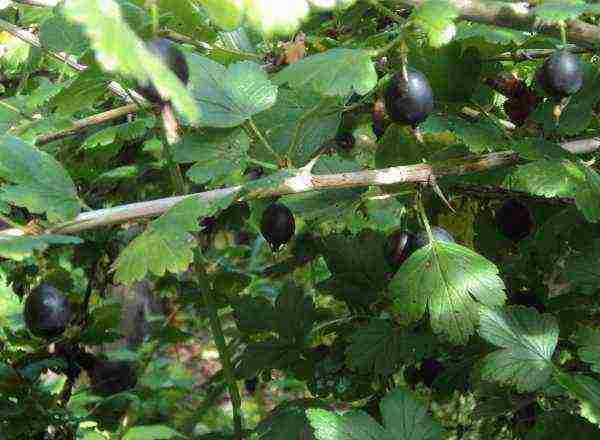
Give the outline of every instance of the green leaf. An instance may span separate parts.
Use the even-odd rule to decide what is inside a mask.
[[[287,440],[297,438],[304,440],[315,440],[305,411],[310,408],[319,408],[326,409],[327,405],[323,402],[316,400],[303,399],[299,400],[285,402],[279,405],[265,418],[259,423],[255,431],[261,440]]]
[[[94,133],[85,140],[81,146],[82,149],[87,150],[94,149],[98,147],[110,145],[119,140],[123,141],[135,139],[142,136],[151,128],[155,125],[155,120],[152,116],[151,118],[139,118],[132,122],[128,122],[121,124],[109,126]]]
[[[137,426],[129,429],[123,437],[123,440],[156,440],[178,438],[185,438],[185,436],[165,425],[149,425],[145,426]]]
[[[425,31],[429,39],[430,45],[434,47],[440,47],[450,42],[456,33],[456,28],[454,21],[459,15],[456,9],[452,3],[446,0],[428,0],[420,4],[411,15],[412,20]]]
[[[279,335],[282,340],[287,341],[292,344],[302,344],[305,338],[310,332],[312,328],[314,317],[314,305],[311,297],[305,296],[302,289],[290,283],[283,286],[282,291],[277,297],[275,305],[275,314],[276,320],[274,329]]]
[[[600,328],[593,328],[585,327],[578,332],[577,337],[577,344],[579,345],[578,354],[582,361],[591,364],[591,370],[597,373],[600,373]]]
[[[160,93],[171,100],[175,108],[188,120],[193,124],[198,122],[201,116],[200,107],[188,92],[185,86],[169,68],[156,56],[150,52],[126,23],[118,3],[113,0],[75,0],[64,3],[64,12],[66,17],[73,22],[80,24],[90,41],[97,59],[102,66],[108,71],[131,77],[141,83],[152,82]],[[115,44],[116,35],[119,39],[119,44]],[[191,75],[196,74],[191,70]]]
[[[310,56],[285,68],[274,77],[274,82],[279,85],[288,84],[294,89],[311,90],[326,96],[333,96],[346,97],[354,92],[360,95],[364,95],[371,91],[377,83],[377,75],[372,61],[368,52],[356,49],[332,49],[325,52]]]
[[[62,115],[69,115],[76,112],[92,108],[98,98],[107,93],[107,87],[110,82],[110,77],[98,69],[98,65],[92,65],[85,70],[72,80],[52,99],[51,104],[57,106],[57,112]]]
[[[336,414],[323,409],[308,409],[306,413],[311,425],[315,431],[314,434],[317,440],[392,440],[388,433],[369,415],[360,411],[351,411],[341,415]]]
[[[40,235],[38,236],[27,236],[4,238],[0,238],[0,256],[18,261],[21,261],[27,257],[33,255],[34,251],[45,251],[50,245],[73,244],[79,244],[84,241],[76,237],[57,235]]]
[[[270,81],[264,70],[256,63],[249,61],[238,62],[226,68],[222,65],[206,57],[193,54],[187,57],[190,70],[190,88],[191,92],[198,102],[203,112],[200,122],[202,126],[225,128],[238,126],[254,115],[264,111],[273,106],[277,99],[277,88]]]
[[[226,197],[216,200],[201,200],[191,197],[186,198],[150,224],[146,231],[132,241],[121,253],[114,263],[116,271],[114,279],[121,283],[128,284],[144,278],[148,272],[161,276],[166,272],[179,273],[185,271],[193,260],[193,254],[192,249],[196,243],[190,232],[199,231],[199,218],[213,215],[226,208],[238,198],[237,192],[233,192]]]
[[[0,177],[14,184],[1,187],[0,198],[5,201],[19,206],[23,206],[33,213],[46,213],[51,222],[71,219],[80,212],[80,204],[73,181],[58,161],[48,154],[14,137],[6,135],[0,138]]]
[[[558,370],[555,375],[556,381],[574,397],[580,401],[582,415],[594,423],[598,424],[600,420],[600,382],[594,378],[581,374],[568,374]]]
[[[565,276],[571,285],[571,289],[575,292],[590,295],[596,293],[600,287],[600,268],[597,263],[600,259],[600,239],[595,239],[590,244],[588,248],[584,249],[583,253],[570,256],[565,265]]]
[[[314,435],[319,440],[401,440],[437,440],[442,438],[442,429],[440,425],[429,417],[427,406],[418,400],[409,391],[397,388],[386,395],[380,402],[380,409],[385,429],[380,426],[373,418],[364,412],[355,410],[347,412],[341,415],[321,409],[308,409],[306,413],[311,424],[315,431]]]
[[[592,168],[584,164],[579,164],[579,168],[583,173],[585,177],[585,181],[579,187],[575,195],[575,201],[578,208],[589,222],[597,222],[600,218],[600,175]]]
[[[481,308],[481,319],[479,332],[482,337],[490,343],[502,348],[486,356],[482,370],[483,378],[516,385],[518,392],[533,391],[546,384],[553,371],[552,357],[558,341],[559,328],[556,320],[552,315],[546,314],[540,315],[535,309],[518,306],[510,306],[505,309],[495,308]]]
[[[442,428],[440,424],[430,418],[427,406],[416,398],[414,394],[405,389],[397,388],[383,398],[380,407],[384,425],[393,439],[412,440],[436,440],[442,438]]]
[[[526,435],[525,440],[562,440],[566,439],[573,440],[586,440],[600,438],[600,430],[596,427],[578,415],[568,413],[555,410],[541,412],[537,417],[535,425]]]
[[[542,4],[534,8],[532,12],[540,19],[547,22],[564,22],[575,19],[580,15],[587,11],[587,4],[582,0],[545,0]]]
[[[300,352],[286,342],[274,338],[270,338],[263,341],[247,344],[236,371],[236,376],[240,377],[249,378],[254,376],[262,370],[281,369],[286,368],[300,361]]]
[[[173,159],[179,163],[196,162],[185,174],[195,183],[202,184],[212,180],[217,180],[227,177],[236,171],[245,169],[250,141],[244,130],[239,129],[233,130],[211,130],[206,133],[196,133],[185,136],[180,143],[173,146]]]
[[[561,114],[558,128],[558,132],[564,136],[572,136],[577,135],[586,129],[594,119],[594,110],[600,100],[600,91],[599,70],[593,65],[582,60],[584,72],[584,80],[582,88],[575,94],[571,98],[568,104]],[[553,131],[557,128],[555,120],[552,114],[552,108],[554,104],[550,103],[551,108],[548,116],[548,120],[544,120],[544,130]]]
[[[246,6],[244,0],[200,0],[200,3],[206,11],[213,22],[218,26],[225,30],[232,31],[240,26],[243,18]]]
[[[362,279],[373,289],[381,289],[385,285],[386,277],[386,271],[384,251],[386,237],[382,234],[371,230],[365,229],[355,236],[349,236],[343,233],[329,235],[323,239],[324,250],[323,255],[329,270],[335,275],[353,274]]]
[[[385,375],[389,375],[396,371],[400,363],[420,359],[430,353],[435,339],[428,334],[413,333],[393,326],[390,321],[381,319],[372,319],[367,325],[356,330],[350,337],[350,344],[347,348],[348,365],[352,368],[362,371]]]
[[[326,222],[336,223],[353,208],[365,190],[360,188],[348,188],[350,189],[328,190],[302,194],[296,194],[282,197],[281,202],[285,204],[295,215],[302,216],[302,218],[315,224]],[[321,156],[313,170],[314,175],[330,174],[355,171],[360,169],[359,165],[355,162],[334,155],[330,156]]]
[[[502,45],[508,45],[514,43],[519,46],[526,42],[529,36],[526,32],[512,29],[494,26],[486,24],[474,23],[463,21],[457,24],[458,31],[455,37],[455,41],[459,41],[473,39],[481,39],[488,43]]]
[[[296,89],[292,90],[281,89],[276,104],[269,110],[255,118],[256,125],[264,134],[271,146],[278,154],[289,158],[295,166],[300,167],[307,163],[318,149],[328,140],[334,137],[340,123],[343,106],[343,99],[323,97],[312,91]],[[267,151],[262,151],[262,156],[267,160],[274,160],[273,155]]]
[[[39,32],[40,41],[50,50],[54,52],[64,52],[76,57],[80,57],[89,47],[89,42],[85,37],[80,26],[70,22],[61,16],[56,15],[49,18],[42,23]]]
[[[504,185],[507,189],[512,189],[526,191],[532,194],[547,197],[573,197],[577,193],[578,187],[583,180],[582,171],[574,164],[568,160],[554,161],[544,159],[519,166],[516,171],[505,180]]]
[[[510,149],[518,153],[521,158],[534,161],[536,160],[549,159],[564,159],[573,158],[572,154],[562,148],[559,144],[537,137],[533,138],[522,138],[517,140],[513,140],[510,145]]]
[[[465,49],[460,43],[452,42],[438,49],[424,45],[420,45],[411,39],[407,41],[409,48],[409,65],[426,75],[433,90],[436,103],[453,102],[463,103],[470,101],[472,95],[481,82],[482,65],[480,52],[472,46]]]
[[[507,145],[508,141],[499,128],[487,120],[469,123],[457,118],[453,122],[453,126],[455,135],[464,142],[472,153],[480,153],[501,150],[503,145]]]
[[[238,328],[242,333],[251,334],[273,331],[274,323],[276,318],[274,308],[270,301],[266,298],[261,296],[257,297],[242,296],[233,306],[234,312],[234,317]]]
[[[432,327],[435,333],[444,333],[452,342],[463,343],[472,335],[479,320],[478,303],[491,307],[504,304],[506,297],[503,283],[498,274],[498,270],[495,265],[482,256],[465,247],[452,243],[442,242],[434,239],[432,243],[416,251],[401,267],[392,280],[389,287],[394,304],[395,311],[409,321],[419,320],[428,307]]]

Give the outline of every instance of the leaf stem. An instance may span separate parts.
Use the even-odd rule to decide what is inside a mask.
[[[161,133],[163,149],[162,151],[168,167],[174,189],[176,194],[181,195],[187,193],[187,189],[183,175],[179,166],[173,159],[171,146],[179,141],[179,137],[177,133],[178,123],[170,103],[162,105],[161,113],[161,117],[163,124],[163,129]]]
[[[391,9],[384,5],[378,0],[369,0],[368,2],[379,12],[383,15],[389,18],[398,23],[402,24],[406,21],[395,12]]]
[[[381,57],[396,47],[404,42],[405,36],[403,31],[400,34],[384,46],[378,49],[372,49],[368,51],[370,57],[376,59]]]
[[[266,162],[262,161],[252,158],[245,159],[250,163],[261,166],[261,167],[273,170],[278,170],[278,166],[271,163]]]
[[[433,243],[434,240],[431,228],[422,200],[422,195],[421,190],[417,192],[416,202],[419,213],[428,235],[429,239],[429,243]]]
[[[245,127],[258,138],[266,149],[281,163],[282,159],[278,153],[276,152],[262,133],[255,124],[251,117],[244,123],[244,127]]]
[[[217,347],[225,378],[227,382],[233,409],[234,432],[236,440],[242,440],[242,425],[241,398],[237,384],[228,348],[226,342],[214,297],[214,292],[207,284],[206,275],[203,267],[197,261],[196,266],[196,272],[200,286],[204,287],[202,294],[203,299],[208,312],[211,331]]]

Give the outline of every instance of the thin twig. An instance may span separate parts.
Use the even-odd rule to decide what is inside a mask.
[[[489,62],[506,61],[521,62],[536,59],[546,58],[556,51],[553,49],[519,49],[513,52],[505,52],[486,59],[483,61]],[[584,53],[589,53],[590,49],[579,48],[574,45],[567,45],[568,50],[573,53],[579,54]]]
[[[48,55],[59,61],[64,63],[75,70],[81,72],[87,69],[86,65],[81,64],[71,55],[55,52],[42,45],[40,41],[35,35],[16,26],[4,20],[0,19],[0,30],[5,31],[12,35],[33,46],[39,48]],[[138,101],[146,105],[150,104],[140,94],[132,90],[125,90],[121,85],[114,81],[108,84],[109,89],[118,96],[128,101],[130,95],[134,96]]]
[[[81,119],[73,122],[73,124],[68,128],[57,132],[40,135],[35,141],[36,145],[40,146],[73,135],[77,134],[93,126],[123,117],[123,116],[137,112],[140,108],[135,104],[127,104],[127,105]]]
[[[449,191],[461,194],[465,194],[471,197],[487,199],[519,199],[528,203],[549,205],[558,206],[575,206],[575,199],[566,197],[545,197],[533,195],[525,191],[511,190],[493,186],[489,186],[465,184],[456,184],[449,187]]]
[[[448,0],[459,14],[458,19],[532,32],[538,32],[560,38],[560,24],[543,22],[537,18],[533,10],[527,2],[517,2],[513,3],[496,1],[472,0]],[[585,47],[589,47],[600,43],[600,27],[576,19],[566,22],[566,36],[569,41]],[[394,4],[417,7],[423,4],[425,0],[396,0]]]
[[[383,15],[398,23],[402,24],[407,21],[397,14],[397,13],[381,3],[379,0],[369,0],[368,2]]]
[[[244,125],[246,128],[258,138],[266,149],[280,162],[282,161],[280,155],[276,152],[262,133],[255,124],[251,117],[249,118]]]
[[[519,161],[518,154],[512,151],[504,151],[469,157],[442,164],[421,164],[325,175],[301,174],[286,178],[276,186],[260,185],[256,180],[240,200],[246,200],[340,188],[347,188],[390,185],[411,182],[428,182],[432,174],[438,177],[450,175],[459,175],[513,165]],[[205,192],[136,203],[82,213],[71,221],[56,225],[48,229],[46,233],[72,234],[99,227],[159,216],[181,201],[189,197],[197,199],[199,203],[208,203],[228,197],[241,192],[244,186],[235,186]],[[1,231],[0,238],[5,233]]]
[[[199,281],[199,285],[202,290],[201,294],[204,300],[205,306],[208,312],[210,325],[214,340],[217,347],[225,378],[228,385],[229,393],[232,404],[234,424],[234,432],[236,440],[242,440],[242,422],[241,399],[238,386],[236,381],[234,369],[231,360],[231,356],[225,338],[212,288],[208,284],[203,267],[198,262],[196,265],[196,271]]]
[[[42,7],[55,7],[59,2],[59,0],[13,0],[14,3],[17,3],[29,6]]]

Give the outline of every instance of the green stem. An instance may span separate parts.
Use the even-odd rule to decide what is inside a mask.
[[[241,398],[235,377],[235,375],[219,316],[217,306],[214,297],[214,292],[206,283],[204,270],[197,262],[196,267],[196,272],[200,283],[204,288],[203,298],[208,312],[211,330],[218,350],[223,370],[228,386],[233,409],[234,431],[236,440],[242,440],[242,426],[241,403]]]
[[[152,23],[153,35],[157,35],[157,34],[159,27],[159,18],[160,20],[158,6],[156,2],[157,1],[153,1],[151,7],[151,15]]]
[[[13,221],[9,218],[5,216],[0,214],[0,221],[1,221],[7,224],[13,228],[22,230],[25,228],[24,227]]]
[[[403,43],[405,37],[404,32],[402,32],[386,45],[378,49],[372,49],[368,51],[371,58],[379,58],[399,45]]]
[[[567,45],[567,39],[566,30],[566,26],[564,22],[561,22],[560,27],[560,32],[562,44],[565,46]]]
[[[161,112],[161,116],[163,120],[163,130],[161,131],[162,149],[162,154],[167,164],[173,187],[176,195],[182,195],[187,193],[187,187],[181,169],[177,163],[173,160],[170,140],[167,134],[167,123],[162,113],[169,110],[163,108]]]
[[[262,133],[255,124],[251,117],[249,118],[244,125],[246,128],[258,138],[266,149],[276,158],[277,158],[278,162],[282,162],[282,158],[280,156],[273,148],[268,141],[263,135]]]
[[[246,159],[248,162],[253,164],[258,165],[264,168],[274,170],[278,170],[278,169],[277,165],[276,165],[255,159],[251,158]]]
[[[25,118],[30,121],[36,121],[33,117],[27,114],[21,110],[16,107],[11,105],[3,100],[0,100],[0,106],[4,107],[13,112]]]
[[[421,192],[419,191],[417,194],[417,207],[426,230],[429,238],[429,243],[434,243],[434,239],[433,236],[429,222],[422,200]]]
[[[388,7],[382,4],[377,0],[369,0],[369,3],[383,15],[388,17],[398,23],[403,24],[405,23],[405,20]]]

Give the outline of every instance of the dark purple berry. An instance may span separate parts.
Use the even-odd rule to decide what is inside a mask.
[[[404,231],[396,231],[389,236],[386,244],[385,257],[391,267],[397,270],[412,253],[415,249],[415,235],[410,232]]]
[[[505,202],[501,208],[496,213],[496,223],[499,230],[506,237],[514,241],[519,241],[530,235],[534,228],[535,224],[533,216],[529,208],[525,205],[517,200],[512,199]]]
[[[451,243],[455,243],[454,237],[447,231],[440,227],[435,226],[431,228],[431,230],[433,236],[436,240]],[[429,238],[426,230],[422,230],[422,231],[418,233],[415,239],[415,248],[419,249],[429,244]]]
[[[261,232],[263,236],[270,245],[273,251],[276,252],[282,245],[287,243],[295,233],[295,221],[292,212],[284,205],[277,203],[273,203],[263,212],[261,223]]]
[[[427,387],[431,388],[435,380],[444,369],[443,365],[437,359],[433,358],[426,358],[421,364],[420,370],[423,382]]]
[[[95,364],[92,369],[88,371],[92,390],[96,395],[106,397],[134,388],[137,382],[136,367],[134,363],[130,361],[116,361],[97,359]]]
[[[582,64],[578,56],[564,49],[555,51],[552,55],[548,57],[544,63],[536,73],[536,80],[539,85],[548,95],[556,97],[566,97],[572,95],[582,88],[584,76]]]
[[[65,295],[51,285],[46,284],[42,284],[31,291],[26,300],[23,313],[25,322],[27,327],[32,334],[41,338],[50,339],[60,336],[65,330],[68,325],[71,318],[71,310],[69,302]]]
[[[402,72],[396,73],[392,78],[386,90],[385,97],[385,102],[387,110],[392,120],[400,124],[415,126],[424,121],[433,110],[434,102],[433,92],[427,79],[421,72],[409,68],[407,71],[407,82],[403,77]]]
[[[258,378],[255,376],[253,377],[245,380],[244,383],[246,391],[250,394],[253,395],[255,394],[258,382]]]
[[[189,80],[189,68],[185,56],[179,49],[176,44],[167,39],[161,38],[155,38],[145,43],[146,47],[153,55],[158,56],[169,69],[181,80],[183,84],[187,84]],[[148,100],[155,103],[161,103],[165,102],[156,88],[153,84],[140,87],[140,93]]]

